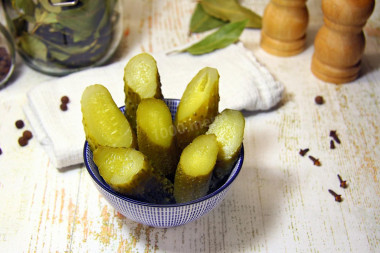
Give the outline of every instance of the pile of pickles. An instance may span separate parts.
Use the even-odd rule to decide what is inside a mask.
[[[185,203],[202,197],[218,188],[228,177],[239,155],[243,140],[245,123],[245,119],[240,111],[229,109],[219,112],[219,72],[214,68],[206,67],[200,70],[187,85],[178,106],[174,121],[162,94],[160,76],[155,59],[150,54],[142,53],[132,57],[125,67],[124,76],[125,108],[124,113],[118,108],[107,88],[100,84],[89,85],[83,92],[81,101],[82,121],[87,141],[93,154],[93,159],[104,181],[114,190],[134,199],[151,203],[162,204]]]

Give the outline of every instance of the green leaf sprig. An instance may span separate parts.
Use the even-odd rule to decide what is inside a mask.
[[[237,21],[248,20],[246,27],[251,28],[261,28],[262,24],[262,18],[257,14],[253,11],[243,6],[236,0],[199,0],[199,1],[191,18],[190,27],[190,33],[197,33],[207,31],[221,26],[228,22],[233,22]]]
[[[199,55],[211,52],[215,50],[223,48],[237,41],[245,28],[248,20],[238,21],[229,23],[224,25],[219,29],[213,33],[209,35],[200,41],[185,49],[181,52],[187,52],[194,55]]]
[[[189,34],[195,33],[199,33],[211,30],[212,29],[219,28],[217,31],[204,38],[204,39],[185,49],[179,52],[187,52],[194,55],[198,55],[208,53],[214,51],[214,50],[223,48],[237,41],[245,28],[261,28],[262,24],[262,17],[251,10],[239,4],[237,0],[199,0],[191,17],[190,24]]]
[[[190,25],[190,34],[195,33],[199,33],[207,31],[221,26],[227,23],[227,22],[215,17],[210,15],[206,12],[205,11],[200,3],[199,2],[196,6],[195,10],[191,18]]]

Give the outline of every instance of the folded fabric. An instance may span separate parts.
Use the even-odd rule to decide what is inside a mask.
[[[25,107],[25,113],[30,122],[36,137],[48,154],[53,164],[58,168],[79,164],[83,162],[82,152],[85,139],[82,123],[82,117],[80,105],[80,101],[83,90],[88,86],[94,84],[101,84],[108,88],[118,106],[124,106],[124,85],[123,78],[125,65],[133,55],[129,55],[125,59],[107,66],[89,69],[60,78],[51,80],[40,84],[30,90],[27,95],[29,101]],[[282,84],[274,79],[267,69],[258,62],[251,52],[240,43],[211,53],[199,56],[193,56],[187,53],[173,54],[160,53],[152,54],[156,60],[161,79],[163,94],[165,98],[180,98],[187,85],[200,69],[207,66],[216,68],[220,75],[219,91],[220,95],[220,110],[227,108],[252,111],[269,109],[275,105],[281,100],[284,88]],[[60,110],[61,96],[68,96],[70,100],[67,111]]]

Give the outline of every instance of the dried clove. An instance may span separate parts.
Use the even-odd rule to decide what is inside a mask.
[[[330,140],[330,149],[335,149],[335,145],[333,140]]]
[[[309,150],[309,148],[305,148],[307,149],[300,149],[299,153],[301,156],[305,156],[306,154]]]
[[[336,143],[337,142],[339,145],[341,142],[336,132],[336,130],[331,130],[330,133],[330,137],[332,137]]]
[[[321,162],[319,161],[320,160],[312,156],[309,156],[310,160],[312,160],[314,165],[317,166],[321,166]]]
[[[340,182],[340,187],[343,188],[347,188],[347,182],[343,180],[342,179],[340,175],[339,174],[337,175]]]
[[[342,200],[341,195],[338,194],[333,191],[333,190],[330,189],[328,190],[330,194],[331,194],[335,197],[335,201],[337,202],[341,202]]]

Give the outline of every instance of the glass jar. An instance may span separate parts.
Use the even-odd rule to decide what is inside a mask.
[[[122,5],[120,0],[71,0],[67,1],[61,0],[26,0],[22,1],[12,0],[2,0],[8,26],[13,36],[16,46],[18,52],[28,65],[38,71],[51,75],[61,76],[87,68],[100,65],[104,63],[110,58],[117,48],[122,38]]]
[[[11,36],[5,27],[0,23],[0,88],[4,85],[5,85],[11,76],[13,72],[15,64],[15,51],[13,41]]]

